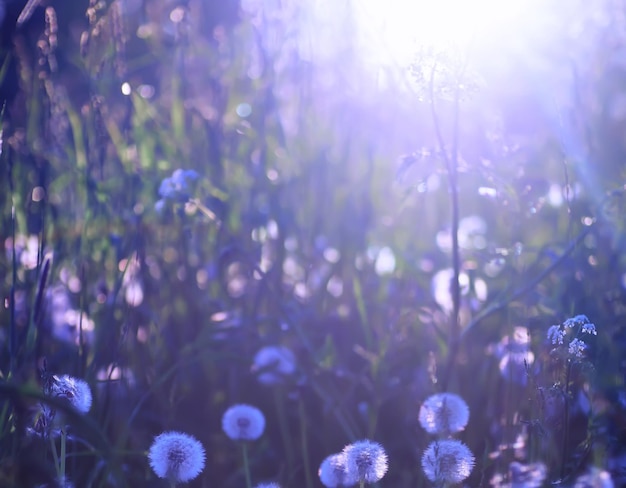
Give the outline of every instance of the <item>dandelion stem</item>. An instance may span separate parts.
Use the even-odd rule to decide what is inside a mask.
[[[294,451],[291,444],[291,437],[289,433],[289,428],[286,419],[286,414],[281,395],[279,393],[278,389],[274,389],[274,398],[279,421],[279,426],[280,430],[286,457],[287,467],[290,470],[293,466],[293,455]]]
[[[453,130],[450,155],[448,154],[435,104],[434,85],[437,63],[435,62],[432,69],[430,79],[430,100],[431,114],[435,128],[438,145],[446,166],[449,190],[451,197],[451,227],[452,245],[453,279],[451,286],[453,305],[452,316],[450,322],[449,345],[447,362],[442,381],[443,390],[447,389],[451,374],[457,355],[461,336],[460,323],[460,286],[459,282],[460,270],[460,253],[458,237],[459,219],[459,198],[457,177],[458,169],[459,110],[460,96],[458,79],[456,83],[454,99]],[[461,68],[459,77],[463,70]]]
[[[248,488],[252,488],[251,478],[250,473],[248,456],[247,447],[248,445],[246,441],[242,442],[242,449],[244,469],[246,481],[246,487]]]
[[[304,465],[306,484],[307,488],[312,488],[313,484],[311,476],[311,472],[309,460],[308,447],[307,431],[305,418],[306,413],[304,407],[304,403],[301,397],[299,400],[299,413],[301,436],[301,444],[303,461]]]

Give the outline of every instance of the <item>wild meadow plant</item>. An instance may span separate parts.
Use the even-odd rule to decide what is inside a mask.
[[[535,47],[536,39],[506,36],[507,55],[491,49],[476,58],[458,48],[419,47],[410,71],[371,66],[373,50],[360,54],[362,19],[343,2],[328,2],[326,14],[311,2],[116,0],[64,2],[0,2],[0,289],[4,301],[0,331],[0,486],[21,488],[187,486],[282,488],[348,487],[607,487],[624,485],[626,392],[620,362],[626,348],[625,313],[623,126],[623,63],[623,7],[607,0],[588,2],[588,15],[533,15],[555,32],[549,50]],[[389,166],[402,153],[396,173]]]
[[[59,410],[47,402],[49,398],[59,399],[67,403],[81,415],[87,414],[91,408],[93,400],[91,390],[88,384],[81,379],[66,375],[56,376],[44,371],[43,376],[44,380],[43,389],[44,400],[40,403],[39,408],[34,420],[34,425],[26,430],[28,434],[40,437],[43,441],[49,443],[51,453],[56,471],[56,481],[59,486],[66,487],[74,487],[73,483],[66,475],[67,456],[72,452],[68,450],[68,440],[71,442],[79,440],[71,433],[71,425]]]

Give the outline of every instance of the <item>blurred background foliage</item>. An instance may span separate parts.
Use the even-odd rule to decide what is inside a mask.
[[[374,57],[375,36],[363,39],[351,3],[268,1],[140,0],[41,2],[27,19],[17,22],[25,2],[0,1],[2,22],[0,75],[2,108],[0,285],[4,304],[0,320],[1,366],[4,388],[0,426],[0,485],[47,486],[54,474],[47,448],[24,434],[37,401],[41,369],[80,376],[92,385],[95,399],[89,418],[72,426],[78,441],[68,462],[68,476],[78,486],[157,486],[144,455],[154,436],[169,428],[193,433],[208,450],[206,471],[189,486],[242,486],[239,453],[220,430],[221,415],[233,402],[256,404],[267,416],[267,432],[250,450],[254,480],[278,480],[285,486],[318,486],[318,463],[347,443],[367,436],[384,444],[390,455],[390,471],[380,486],[427,486],[418,462],[429,440],[416,421],[420,403],[442,387],[460,394],[471,407],[470,424],[462,436],[478,459],[469,486],[488,486],[496,473],[508,474],[510,461],[547,463],[550,482],[565,477],[567,483],[591,465],[624,471],[626,410],[623,358],[626,346],[625,155],[626,4],[622,1],[548,2],[527,39],[502,38],[499,51],[479,46],[461,81],[454,61],[429,52],[417,53],[411,69]],[[599,328],[584,363],[565,387],[565,399],[551,393],[564,382],[545,338],[546,328],[582,312]],[[278,386],[261,385],[252,366],[255,353],[268,344],[288,346],[297,356],[297,373]],[[453,348],[452,235],[458,229],[460,251],[459,343]],[[181,198],[162,199],[160,185],[179,168],[199,174]],[[458,149],[459,226],[452,226],[449,176],[444,159]],[[514,368],[504,360],[514,344],[534,352]]]

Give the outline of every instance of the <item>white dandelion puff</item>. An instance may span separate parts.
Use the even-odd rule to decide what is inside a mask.
[[[269,385],[279,383],[295,372],[296,366],[295,356],[291,350],[283,346],[266,346],[259,350],[255,355],[252,367],[252,372],[258,372],[258,380],[263,384]]]
[[[459,483],[466,479],[470,475],[475,463],[475,459],[469,448],[463,443],[457,440],[440,440],[432,442],[425,451],[422,457],[422,468],[427,478],[434,483]]]
[[[467,425],[469,418],[469,408],[467,404],[459,395],[452,393],[440,393],[432,395],[425,400],[420,409],[419,414],[419,420],[421,425],[428,433],[435,434],[442,434],[446,435],[463,430]]]
[[[180,432],[171,431],[163,433],[156,437],[149,451],[148,456],[151,468],[159,478],[166,478],[173,482],[179,482],[183,483],[191,480],[195,478],[201,473],[204,468],[205,462],[205,452],[201,443],[191,435]]]
[[[353,485],[357,481],[350,481],[346,467],[346,455],[342,452],[340,453],[332,454],[324,459],[319,468],[318,473],[320,480],[325,487],[332,488]]]
[[[239,404],[230,407],[224,414],[222,418],[222,426],[223,430],[230,439],[238,441],[250,441],[258,439],[263,433],[265,428],[265,418],[262,412],[256,407],[244,404]]]
[[[388,469],[387,455],[383,447],[378,443],[368,440],[362,440],[346,446],[343,451],[348,479],[354,482],[374,483],[383,478]]]
[[[84,414],[88,412],[92,405],[92,394],[89,386],[84,380],[67,375],[54,376],[50,388],[50,395],[67,399],[75,409]]]

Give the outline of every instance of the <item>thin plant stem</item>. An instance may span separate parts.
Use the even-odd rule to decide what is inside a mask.
[[[49,438],[51,446],[51,451],[53,458],[54,465],[57,472],[57,476],[59,479],[61,475],[60,471],[60,467],[59,456],[57,450],[56,444],[53,435],[49,435]]]
[[[502,300],[495,302],[488,306],[466,325],[461,332],[461,339],[480,322],[494,313],[504,308],[510,303],[523,296],[532,290],[548,276],[558,267],[566,261],[566,260],[591,231],[593,227],[588,227],[576,237],[576,239],[570,243],[560,256],[553,261],[548,267],[531,280],[514,291],[510,296]]]
[[[249,465],[248,454],[248,450],[247,452],[248,445],[246,441],[242,442],[242,450],[244,469],[245,476],[246,482],[246,488],[252,488],[251,478]]]
[[[274,399],[278,416],[280,429],[284,447],[288,470],[293,468],[293,447],[291,443],[291,438],[286,420],[286,414],[281,395],[279,393],[278,389],[274,388]]]
[[[309,459],[308,446],[307,432],[306,421],[305,422],[306,416],[303,399],[301,397],[299,400],[299,415],[301,435],[301,446],[304,466],[306,483],[307,488],[313,488],[313,482],[311,476],[311,472]]]
[[[15,206],[12,206],[11,211],[12,252],[12,282],[10,292],[10,376],[12,378],[15,372],[17,355],[17,333],[16,326],[15,303],[15,291],[17,280],[17,263],[15,239],[16,237],[16,213]]]
[[[567,358],[567,362],[565,378],[565,390],[564,417],[565,417],[563,425],[562,448],[561,469],[560,478],[562,481],[565,477],[565,462],[567,458],[567,454],[569,438],[569,418],[570,414],[569,403],[570,396],[569,385],[570,381],[572,364],[571,359]]]
[[[459,216],[459,201],[457,175],[458,157],[459,111],[460,96],[458,79],[455,85],[452,144],[450,154],[448,154],[435,104],[434,86],[437,64],[436,61],[432,67],[429,86],[431,114],[440,151],[445,162],[448,178],[448,184],[451,197],[451,224],[452,246],[453,276],[452,286],[453,310],[450,322],[449,347],[447,363],[442,380],[442,389],[446,391],[459,347],[459,343],[461,335],[459,318],[460,314],[460,286],[459,282],[460,270],[460,252],[458,238]]]

